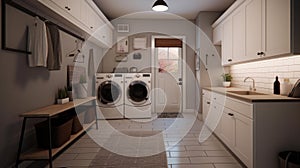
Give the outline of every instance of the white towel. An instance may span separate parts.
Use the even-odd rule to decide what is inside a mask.
[[[28,26],[28,44],[27,48],[30,53],[31,51],[31,54],[28,54],[28,57],[29,67],[47,67],[47,63],[48,49],[47,35],[46,26],[44,22],[37,17],[34,18],[34,22],[32,25]]]

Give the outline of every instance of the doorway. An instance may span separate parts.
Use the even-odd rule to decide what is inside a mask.
[[[184,61],[186,56],[185,41],[185,37],[161,36],[152,36],[152,68],[154,76],[154,86],[155,90],[153,99],[155,112],[158,113],[172,113],[177,112],[181,113],[185,106],[185,66]]]

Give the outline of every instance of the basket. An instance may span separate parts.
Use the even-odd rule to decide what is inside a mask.
[[[71,133],[72,135],[77,133],[83,129],[83,127],[80,121],[79,120],[78,116],[76,114],[73,116],[72,129]]]
[[[73,119],[65,120],[67,119],[56,118],[58,119],[52,119],[51,122],[51,130],[52,148],[56,148],[59,147],[65,143],[69,140],[71,135]],[[48,120],[46,120],[35,125],[36,134],[37,142],[38,146],[42,148],[49,148],[49,131]]]

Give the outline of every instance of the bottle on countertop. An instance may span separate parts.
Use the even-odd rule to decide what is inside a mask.
[[[273,89],[274,89],[274,94],[278,94],[279,96],[280,92],[280,83],[278,79],[278,76],[276,76]]]
[[[290,82],[289,78],[284,78],[284,81],[282,85],[281,86],[281,95],[283,95],[287,96],[290,92],[292,88],[292,84]]]

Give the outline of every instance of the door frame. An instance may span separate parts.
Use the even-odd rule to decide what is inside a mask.
[[[152,81],[154,81],[152,87],[155,88],[157,83],[156,79],[155,66],[155,39],[158,38],[163,38],[168,39],[172,38],[181,39],[182,41],[182,63],[181,61],[182,67],[182,88],[181,92],[182,92],[181,100],[180,100],[182,104],[180,109],[180,113],[187,111],[186,104],[186,64],[186,37],[184,36],[169,36],[157,35],[153,35],[151,38],[151,71],[153,75],[152,76]],[[155,95],[158,93],[154,92],[154,96],[152,97],[152,101],[154,105],[153,110],[155,112],[156,102],[154,98],[158,95]]]

